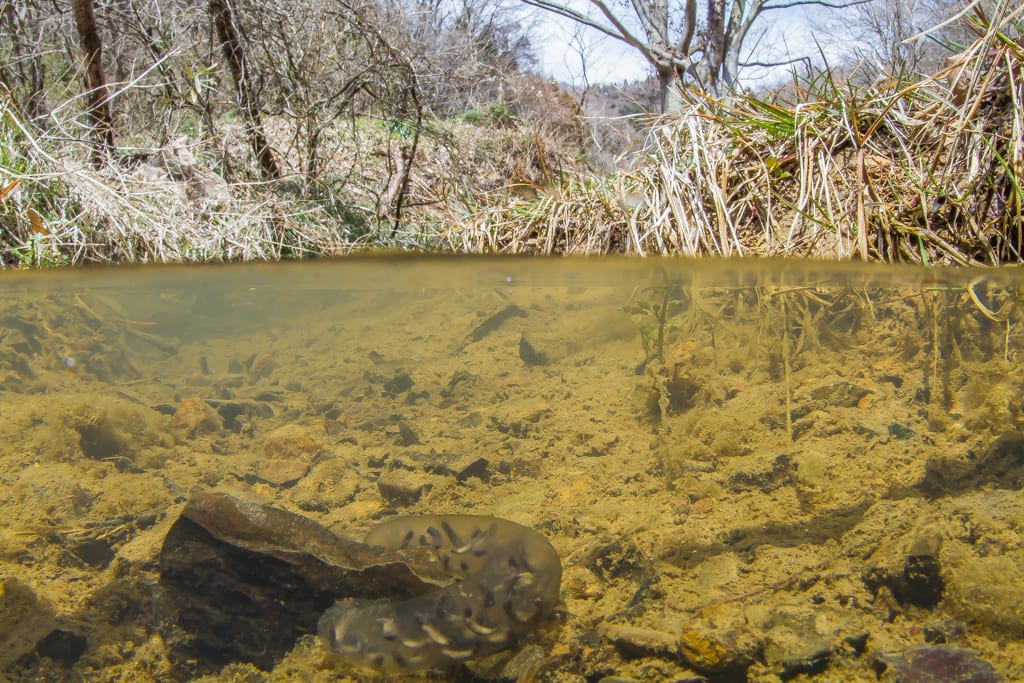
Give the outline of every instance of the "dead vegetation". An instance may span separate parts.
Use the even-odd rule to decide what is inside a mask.
[[[752,96],[716,99],[691,91],[681,112],[660,118],[651,129],[644,154],[638,154],[631,169],[587,184],[574,179],[526,208],[515,205],[468,226],[472,245],[495,243],[494,231],[505,238],[502,249],[547,253],[607,253],[710,255],[790,255],[936,264],[1013,263],[1021,261],[1023,192],[1019,181],[1024,162],[1021,66],[1024,57],[1018,10],[996,23],[979,14],[973,18],[978,39],[933,77],[915,82],[881,81],[868,88],[834,80],[828,72],[794,82],[791,88],[766,99]]]

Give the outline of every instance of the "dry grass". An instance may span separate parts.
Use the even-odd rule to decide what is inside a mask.
[[[638,254],[788,255],[953,264],[1021,262],[1024,149],[1021,8],[996,22],[974,15],[978,39],[939,74],[916,83],[882,82],[868,89],[834,81],[829,73],[794,83],[793,87],[767,100],[746,96],[717,100],[689,91],[683,109],[656,122],[633,168],[612,179],[571,181],[528,206],[501,206],[462,224],[457,248],[554,253],[603,253],[611,249]]]
[[[119,150],[119,158],[98,171],[88,167],[88,147],[76,125],[78,117],[69,106],[66,120],[52,117],[46,129],[23,122],[8,102],[0,100],[0,266],[43,267],[92,262],[179,262],[268,260],[335,255],[363,249],[449,249],[455,246],[452,226],[478,217],[489,204],[508,200],[545,182],[581,168],[558,138],[540,128],[489,121],[433,121],[423,132],[399,230],[395,230],[382,201],[395,175],[392,159],[404,140],[379,119],[366,118],[332,132],[327,169],[313,186],[305,182],[302,170],[291,165],[294,132],[278,121],[269,121],[286,175],[281,182],[264,183],[245,180],[226,183],[210,169],[219,165],[218,155],[185,138],[160,149]],[[242,127],[221,126],[225,133],[223,156],[232,167],[241,167],[248,149]]]
[[[73,139],[57,126],[45,134],[20,123],[12,111],[4,110],[0,135],[4,135],[0,187],[8,190],[0,201],[0,223],[5,229],[0,244],[3,263],[37,267],[87,262],[249,260],[277,259],[297,253],[329,253],[347,246],[325,212],[308,203],[290,202],[258,186],[234,185],[229,192],[218,192],[219,186],[180,182],[109,163],[101,172],[88,167],[80,145],[59,144],[61,140]]]
[[[524,198],[505,194],[500,204],[480,206],[459,221],[451,221],[451,227],[442,235],[442,246],[452,251],[474,253],[608,254],[621,251],[626,240],[621,230],[626,214],[621,204],[616,201],[617,193],[612,180],[596,177],[585,177],[571,179],[548,187],[528,186],[527,194],[536,194],[536,198]]]

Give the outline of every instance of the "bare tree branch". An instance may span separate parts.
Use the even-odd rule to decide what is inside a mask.
[[[623,42],[638,50],[646,60],[657,69],[659,64],[659,57],[663,62],[667,53],[663,51],[656,51],[652,45],[634,35],[618,20],[604,2],[597,0],[590,0],[613,25],[610,27],[568,6],[547,0],[521,0],[526,4],[539,8],[570,19],[600,32],[607,36]]]
[[[827,0],[791,0],[793,1],[777,4],[765,4],[761,11],[785,9],[802,6],[816,6],[834,9],[843,9],[871,2],[874,0],[848,0],[841,2],[831,2]]]
[[[228,64],[235,86],[237,99],[245,118],[251,146],[265,180],[274,180],[281,177],[281,170],[263,127],[259,106],[255,95],[250,71],[247,67],[247,59],[240,40],[231,6],[226,0],[209,0],[208,8],[225,60]]]
[[[784,60],[774,61],[741,61],[739,65],[746,67],[755,67],[772,68],[797,63],[804,63],[809,69],[811,65],[809,56],[800,56]]]
[[[679,39],[676,45],[676,53],[681,54],[688,53],[696,27],[696,0],[686,0],[686,5],[684,11],[684,20]]]
[[[522,0],[525,4],[536,7],[567,18],[594,29],[608,36],[628,43],[632,45],[635,44],[613,29],[568,6],[546,0]]]
[[[649,41],[654,42],[668,43],[668,39],[663,30],[652,15],[652,7],[643,0],[631,0],[631,5],[641,24]]]
[[[627,44],[637,50],[657,71],[664,104],[670,87],[676,82],[685,79],[701,84],[713,93],[718,93],[721,87],[730,88],[735,85],[741,65],[740,57],[752,28],[765,11],[810,6],[833,8],[848,7],[872,0],[743,0],[701,0],[704,16],[699,27],[697,18],[698,0],[588,0],[591,12],[565,0],[520,0],[525,4],[553,13]]]

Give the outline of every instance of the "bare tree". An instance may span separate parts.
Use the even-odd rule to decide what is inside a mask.
[[[113,151],[114,143],[113,122],[109,104],[108,92],[102,62],[102,44],[96,24],[95,14],[92,0],[73,0],[72,6],[76,27],[84,61],[84,80],[86,92],[87,112],[95,138],[90,159],[94,168],[101,168],[107,156]]]
[[[396,47],[393,33],[374,0],[332,0],[331,4],[302,0],[281,0],[271,5],[257,0],[231,0],[238,38],[244,50],[251,86],[259,89],[261,111],[273,124],[273,138],[288,176],[302,180],[302,192],[315,197],[340,196],[342,187],[363,198],[373,198],[375,218],[380,226],[388,224],[392,235],[399,230],[408,198],[410,177],[415,164],[423,114],[417,71],[402,49]],[[377,137],[365,135],[365,127],[373,120],[390,134],[376,147]]]
[[[744,46],[756,21],[768,12],[801,6],[846,7],[866,0],[706,0],[701,7],[697,0],[630,0],[626,3],[609,0],[587,0],[598,16],[576,8],[575,4],[553,0],[521,0],[527,4],[563,16],[623,42],[638,50],[654,69],[659,80],[663,110],[671,86],[681,80],[695,81],[707,91],[713,93],[735,86]]]
[[[6,24],[10,42],[8,59],[4,59],[0,65],[0,80],[11,93],[17,93],[24,96],[12,98],[13,103],[24,101],[25,114],[30,118],[37,119],[45,116],[47,108],[44,87],[45,68],[42,59],[41,36],[39,10],[33,2],[12,3],[0,3],[0,26]]]
[[[417,73],[425,105],[435,114],[441,116],[457,115],[477,106],[503,101],[511,79],[533,62],[528,27],[522,24],[518,5],[508,0],[383,0],[381,4],[390,42],[407,56]]]
[[[834,19],[824,30],[848,48],[843,52],[847,60],[871,67],[863,76],[870,81],[877,77],[878,72],[904,77],[932,73],[939,68],[948,56],[973,40],[963,21],[945,21],[964,8],[960,3],[949,0],[871,0],[842,15],[841,21]],[[991,13],[997,0],[983,0],[975,4],[982,10]]]
[[[280,168],[263,128],[260,110],[247,65],[245,53],[238,35],[232,10],[227,0],[209,0],[209,9],[225,59],[228,64],[235,85],[238,102],[246,119],[250,143],[259,163],[264,179],[269,180],[278,179],[281,175]]]

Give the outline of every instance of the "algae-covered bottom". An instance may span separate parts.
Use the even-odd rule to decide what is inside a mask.
[[[1011,681],[1024,679],[1024,400],[1022,279],[1017,271],[928,271],[782,262],[436,260],[368,259],[283,266],[90,271],[0,276],[0,677],[18,681],[272,680],[673,681]],[[180,648],[194,637],[174,616],[180,606],[161,582],[160,551],[189,499],[215,493],[293,513],[341,538],[362,541],[371,527],[400,515],[484,515],[517,522],[550,541],[562,564],[560,601],[551,615],[514,634],[516,646],[423,672],[379,673],[329,655],[316,636],[315,619],[262,656],[222,642],[209,650]],[[418,623],[434,646],[450,645],[439,621]],[[176,556],[198,572],[204,565],[201,544]],[[487,631],[495,626],[472,611],[463,623]],[[329,554],[299,536],[303,558]],[[270,544],[257,532],[246,549]]]

